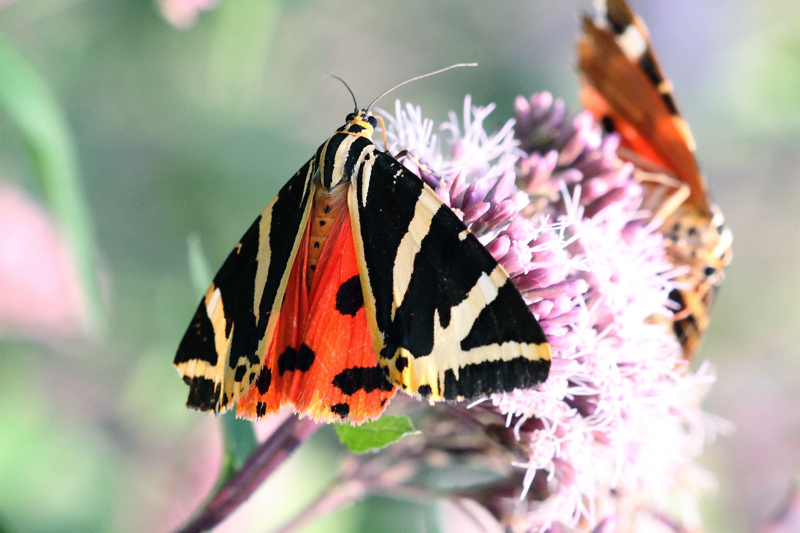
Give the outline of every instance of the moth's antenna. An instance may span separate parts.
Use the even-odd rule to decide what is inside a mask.
[[[348,84],[341,78],[331,73],[328,73],[329,76],[341,82],[346,88],[350,94],[353,100],[355,108],[354,107],[354,112],[357,114],[359,110],[358,107],[357,103],[356,98],[353,92],[350,88]]]
[[[370,103],[365,109],[365,111],[369,111],[372,106],[380,99],[392,91],[406,84],[450,70],[455,68],[464,67],[473,67],[477,66],[477,63],[459,63],[425,74],[411,78],[392,87],[381,94]]]

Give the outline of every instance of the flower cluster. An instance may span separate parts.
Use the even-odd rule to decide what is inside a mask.
[[[514,465],[522,474],[516,504],[496,500],[510,496],[499,490],[474,497],[512,531],[579,530],[610,527],[623,531],[656,531],[654,522],[665,528],[699,524],[694,508],[698,489],[709,482],[693,461],[704,446],[711,426],[697,404],[714,378],[705,364],[692,373],[683,359],[680,345],[665,325],[671,317],[668,299],[677,270],[666,257],[664,237],[648,225],[648,213],[642,209],[645,192],[635,178],[635,168],[617,158],[618,137],[606,135],[587,112],[570,117],[563,103],[545,92],[516,100],[516,117],[490,135],[483,126],[494,107],[473,107],[467,96],[461,121],[454,113],[439,129],[448,137],[442,142],[431,121],[423,117],[419,108],[397,104],[394,115],[385,113],[390,153],[406,150],[415,156],[403,162],[422,177],[458,215],[507,271],[543,327],[554,353],[549,378],[539,389],[494,395],[468,412],[485,422],[487,415],[503,422],[507,431],[494,435],[516,454]]]

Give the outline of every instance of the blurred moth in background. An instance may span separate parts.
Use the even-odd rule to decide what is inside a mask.
[[[676,287],[670,295],[675,311],[673,328],[684,349],[685,357],[690,361],[699,349],[701,338],[708,326],[711,309],[716,293],[724,278],[724,268],[730,263],[732,236],[719,209],[710,199],[707,184],[694,156],[695,145],[689,126],[679,113],[672,91],[672,85],[665,77],[653,51],[645,23],[621,0],[610,0],[599,3],[599,15],[594,21],[584,16],[582,35],[578,45],[579,66],[585,80],[581,96],[584,106],[591,111],[607,132],[615,132],[621,137],[620,157],[636,166],[637,178],[648,188],[644,207],[652,210],[652,223],[668,237],[668,254],[676,266],[684,266],[686,271],[673,280]]]

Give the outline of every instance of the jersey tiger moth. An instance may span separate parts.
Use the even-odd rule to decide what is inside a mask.
[[[378,150],[371,140],[377,123],[369,107],[354,111],[265,208],[227,258],[202,299],[178,349],[174,364],[189,387],[188,407],[220,413],[237,404],[236,416],[255,420],[290,404],[298,414],[325,421],[346,420],[357,424],[378,417],[399,386],[405,393],[432,401],[473,399],[496,392],[535,387],[546,379],[550,364],[550,348],[541,328],[503,268],[431,188],[388,153]]]

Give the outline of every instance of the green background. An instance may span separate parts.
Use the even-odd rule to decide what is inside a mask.
[[[94,233],[101,273],[100,291],[108,311],[99,323],[105,334],[90,341],[8,335],[0,343],[0,531],[164,531],[178,526],[198,504],[214,481],[221,445],[215,420],[183,409],[186,390],[170,364],[175,348],[198,302],[187,258],[187,236],[197,233],[211,265],[216,266],[280,186],[340,124],[352,107],[348,93],[324,74],[332,72],[347,80],[362,105],[398,81],[457,62],[476,61],[481,67],[454,71],[406,86],[380,103],[391,110],[396,97],[422,106],[425,115],[440,121],[470,93],[475,104],[498,103],[492,119],[498,126],[512,115],[514,97],[547,89],[577,108],[574,42],[578,33],[578,13],[590,5],[574,1],[326,1],[228,0],[183,31],[164,21],[157,4],[116,0],[0,0],[0,47],[28,64],[44,93],[29,92],[44,124],[30,138],[22,134],[8,98],[0,111],[0,181],[23,188],[70,223],[80,245],[87,220]],[[634,5],[649,25],[657,49],[697,140],[699,158],[734,234],[734,259],[700,360],[710,359],[720,377],[705,405],[709,411],[734,423],[737,431],[718,440],[702,459],[719,477],[718,497],[703,502],[709,532],[752,532],[779,508],[800,460],[800,268],[800,4],[793,0],[677,0],[670,2],[639,0]],[[228,531],[266,531],[280,523],[321,491],[342,451],[332,431],[322,431],[236,515]],[[311,531],[432,531],[435,505],[371,499],[311,525]],[[0,62],[0,86],[19,74]],[[57,171],[48,173],[42,153],[53,155]],[[72,208],[86,206],[88,218]]]

